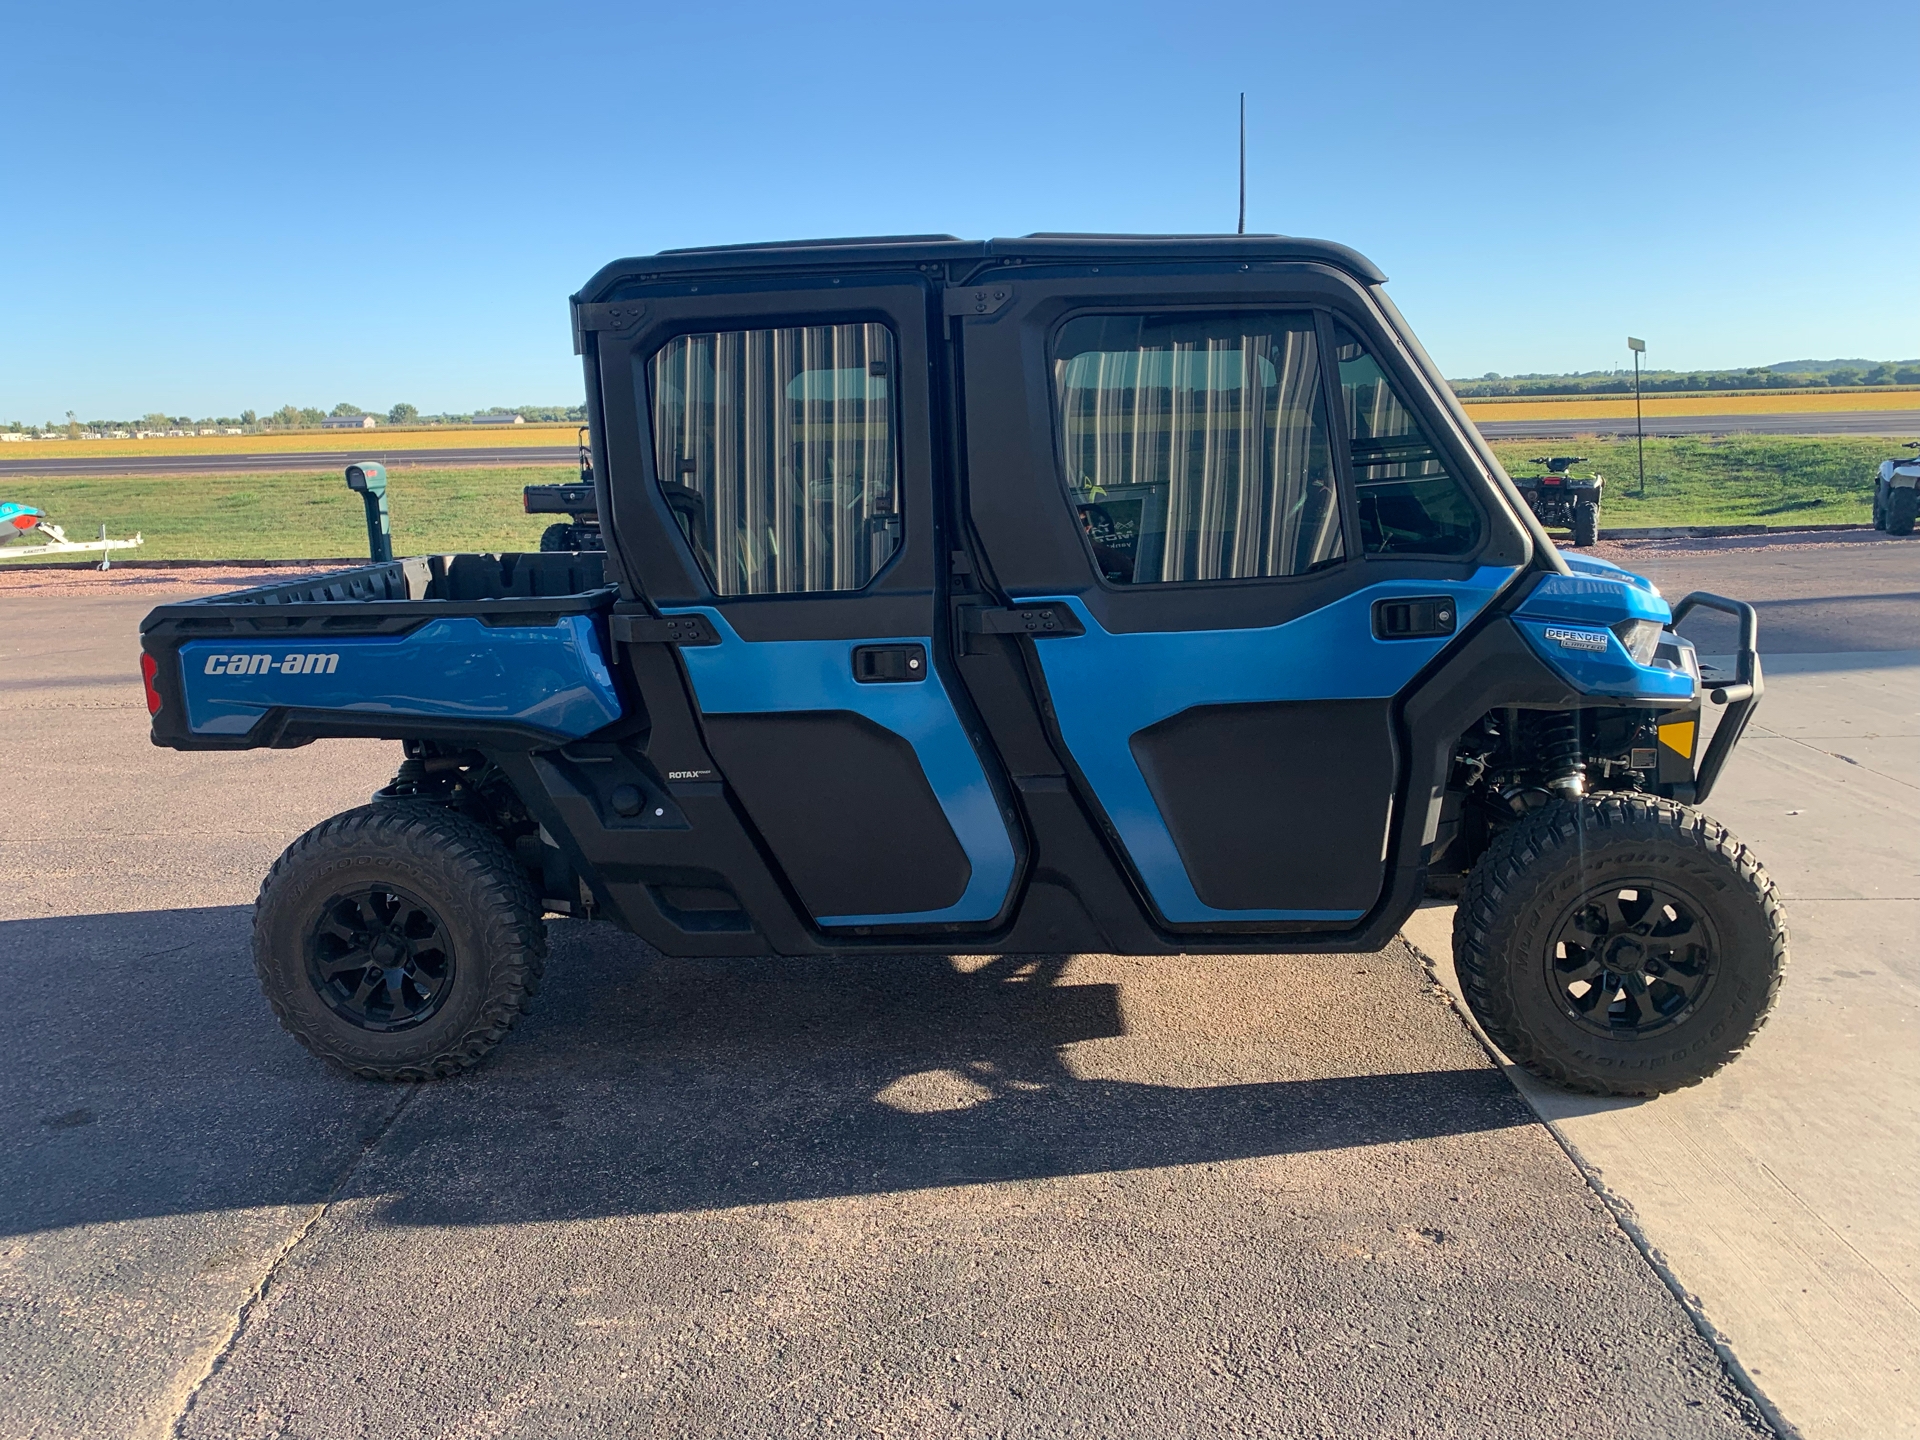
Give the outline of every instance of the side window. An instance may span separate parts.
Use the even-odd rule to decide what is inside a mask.
[[[1346,413],[1363,553],[1374,555],[1458,555],[1474,550],[1480,538],[1480,519],[1466,493],[1364,344],[1343,326],[1335,326],[1336,353]]]
[[[1101,573],[1112,583],[1133,584],[1295,575],[1338,561],[1345,555],[1314,321],[1307,313],[1236,313],[1232,314],[1087,316],[1071,320],[1059,333],[1054,360],[1061,451],[1069,495]]]
[[[902,543],[896,434],[894,339],[884,324],[854,324],[693,334],[672,339],[648,360],[647,375],[658,482],[717,594],[730,596],[856,590],[869,582]]]

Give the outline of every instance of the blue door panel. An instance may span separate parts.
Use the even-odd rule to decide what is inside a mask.
[[[815,916],[817,924],[831,926],[985,922],[1000,914],[1015,877],[1016,857],[998,801],[937,672],[918,682],[866,684],[854,680],[852,652],[860,646],[920,644],[933,654],[933,641],[925,636],[752,642],[741,639],[718,609],[685,606],[664,613],[705,615],[722,639],[720,645],[684,647],[679,650],[703,714],[782,713],[800,711],[851,711],[908,740],[971,867],[971,877],[958,902],[944,909],[891,914]]]
[[[1087,629],[1085,635],[1048,637],[1035,643],[1063,740],[1112,823],[1161,914],[1174,923],[1245,921],[1353,921],[1363,910],[1218,909],[1201,902],[1129,746],[1135,733],[1195,706],[1283,701],[1380,698],[1395,695],[1446,643],[1441,639],[1379,641],[1372,636],[1371,606],[1383,597],[1453,593],[1462,629],[1511,579],[1515,569],[1483,566],[1464,582],[1392,581],[1373,585],[1279,626],[1233,630],[1109,633],[1074,596],[1033,594],[1018,599],[1069,606]]]

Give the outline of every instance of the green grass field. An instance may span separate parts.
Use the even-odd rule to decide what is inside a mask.
[[[1602,521],[1604,527],[1755,523],[1773,526],[1869,522],[1872,479],[1881,460],[1900,451],[1897,442],[1877,438],[1751,437],[1651,440],[1646,443],[1647,496],[1637,498],[1632,440],[1495,442],[1493,447],[1512,474],[1537,473],[1528,458],[1547,453],[1585,454],[1579,473],[1597,470],[1608,478]],[[363,510],[336,470],[205,476],[21,478],[0,482],[8,497],[41,506],[76,540],[95,537],[103,521],[114,538],[144,532],[147,544],[126,559],[274,559],[351,557],[365,552]],[[396,553],[534,548],[549,517],[527,516],[521,508],[522,486],[575,479],[572,466],[399,469],[391,472],[389,496]]]
[[[119,559],[281,559],[351,557],[367,553],[364,513],[359,497],[346,489],[339,469],[325,471],[172,476],[20,478],[0,481],[7,497],[40,506],[74,540],[96,538],[103,521],[114,539],[143,533],[147,543]],[[396,469],[389,472],[389,501],[395,554],[536,548],[543,528],[560,517],[526,515],[522,507],[522,486],[578,480],[577,468],[563,467],[480,467],[449,469]]]
[[[1489,442],[1511,475],[1540,474],[1542,467],[1528,463],[1533,456],[1577,454],[1588,458],[1573,470],[1580,475],[1597,471],[1606,478],[1601,527],[1753,524],[1782,527],[1813,524],[1870,523],[1872,486],[1880,461],[1901,452],[1898,441],[1883,438],[1734,436],[1722,438],[1649,439],[1645,442],[1646,496],[1639,498],[1634,441],[1609,439]]]

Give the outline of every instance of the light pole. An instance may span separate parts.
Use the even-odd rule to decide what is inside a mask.
[[[1634,391],[1636,418],[1636,443],[1638,462],[1638,498],[1645,498],[1644,442],[1641,414],[1640,387],[1640,358],[1646,348],[1644,340],[1629,336],[1627,342],[1634,359]]]

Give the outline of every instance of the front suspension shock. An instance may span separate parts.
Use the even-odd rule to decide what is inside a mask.
[[[1565,800],[1578,800],[1585,794],[1586,782],[1578,712],[1568,712],[1550,716],[1543,722],[1542,751],[1548,791],[1556,797]]]

